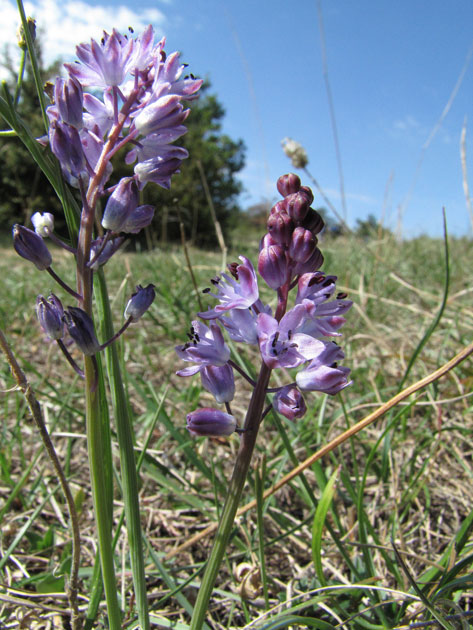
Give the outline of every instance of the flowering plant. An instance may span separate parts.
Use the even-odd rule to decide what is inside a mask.
[[[177,356],[192,364],[176,372],[182,378],[200,373],[202,384],[226,410],[205,407],[190,412],[187,416],[187,429],[195,436],[228,436],[235,432],[240,433],[240,446],[219,528],[195,606],[191,627],[196,629],[201,627],[236,512],[261,422],[272,408],[290,420],[302,418],[306,411],[304,392],[317,391],[334,395],[349,385],[349,368],[338,365],[344,357],[343,351],[331,338],[340,336],[339,330],[345,322],[343,315],[353,305],[344,293],[336,293],[336,278],[320,271],[324,259],[318,247],[317,236],[323,228],[322,218],[311,206],[313,199],[312,191],[303,185],[296,174],[287,174],[278,179],[277,188],[283,198],[272,207],[267,223],[267,232],[261,240],[258,261],[259,277],[276,293],[275,311],[260,299],[257,272],[248,258],[241,256],[240,262],[228,265],[229,272],[212,279],[213,288],[204,292],[219,301],[214,307],[197,315],[209,324],[193,320],[187,342],[176,347]],[[258,347],[261,361],[259,373],[255,381],[232,359],[230,349],[225,341],[224,331],[232,341]],[[253,390],[244,423],[241,427],[232,413],[231,404],[235,394],[235,370],[252,385]],[[282,386],[269,387],[272,370],[286,371],[291,368],[298,369],[294,380]],[[274,394],[271,402],[265,406],[266,395]],[[295,292],[294,302],[290,309],[290,294]]]
[[[32,218],[33,229],[17,224],[13,229],[13,245],[18,254],[52,276],[62,291],[74,299],[75,305],[65,307],[58,294],[38,295],[36,309],[40,327],[49,339],[56,342],[69,363],[84,380],[88,453],[101,570],[108,611],[109,628],[116,630],[122,627],[122,614],[117,595],[111,531],[112,489],[111,443],[106,393],[100,355],[105,349],[120,455],[121,480],[137,609],[140,627],[150,628],[142,545],[136,464],[133,449],[133,435],[115,341],[132,323],[136,323],[152,304],[155,296],[154,285],[138,286],[126,305],[123,324],[118,332],[114,332],[103,266],[119,249],[128,234],[135,234],[150,224],[154,213],[153,206],[140,204],[140,192],[151,182],[167,189],[188,151],[172,144],[186,132],[185,120],[191,111],[183,104],[196,98],[202,81],[185,74],[177,52],[166,56],[164,38],[156,43],[152,26],[148,26],[139,35],[103,32],[102,41],[80,44],[76,49],[78,61],[64,65],[68,76],[58,78],[43,91],[33,48],[34,23],[26,18],[20,1],[22,24],[21,50],[30,55],[47,134],[38,140],[31,136],[16,110],[19,93],[13,98],[0,98],[0,115],[11,125],[11,133],[22,140],[51,182],[62,202],[70,235],[69,243],[55,235],[53,214],[36,212]],[[74,503],[71,499],[69,505],[74,541],[73,559],[68,590],[72,630],[78,630],[82,623],[77,603],[80,540]],[[77,286],[71,287],[53,270],[53,257],[46,243],[48,239],[73,255]],[[134,167],[131,174],[113,182],[113,159],[122,148],[127,148],[125,163]],[[79,365],[69,351],[69,337],[83,356],[83,365]],[[101,581],[96,579],[93,599],[96,611],[100,599]],[[81,203],[79,208],[67,185],[78,189]],[[98,312],[98,333],[94,321],[94,309]],[[44,153],[40,144],[49,146],[51,153]],[[46,108],[45,93],[50,97],[51,104]],[[22,74],[21,70],[17,89],[21,90]],[[56,460],[57,473],[65,480]]]

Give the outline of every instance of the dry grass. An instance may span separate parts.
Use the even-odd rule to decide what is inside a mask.
[[[305,603],[301,613],[328,620],[353,618],[344,628],[362,628],[361,613],[377,628],[383,625],[372,608],[384,600],[383,613],[392,620],[405,602],[402,623],[423,610],[393,550],[394,541],[412,578],[421,584],[433,567],[442,567],[424,591],[434,601],[441,576],[469,556],[471,544],[463,544],[458,556],[451,544],[472,512],[471,487],[473,472],[471,434],[473,429],[471,361],[414,397],[318,462],[264,503],[265,566],[270,610],[292,610],[291,603]],[[143,326],[133,328],[123,345],[130,399],[135,415],[138,452],[152,430],[151,442],[142,466],[140,495],[143,527],[151,547],[161,559],[217,519],[238,439],[190,442],[183,429],[185,413],[207,399],[197,380],[174,377],[177,364],[171,348],[183,338],[196,304],[180,252],[125,257],[125,267],[110,268],[110,286],[118,314],[135,282],[155,282],[162,292]],[[310,398],[310,412],[296,425],[282,425],[299,462],[396,393],[413,352],[440,306],[442,293],[442,245],[426,239],[424,243],[332,241],[324,244],[328,270],[339,275],[340,289],[348,291],[355,303],[344,331],[343,344],[355,383],[343,396],[345,410],[338,399]],[[0,489],[1,507],[15,495],[3,513],[1,548],[3,555],[36,509],[40,510],[2,568],[0,595],[0,628],[68,628],[65,596],[45,593],[45,588],[61,591],[70,551],[66,511],[52,470],[18,392],[14,393],[6,365],[0,368],[0,388],[4,391]],[[80,384],[64,366],[54,349],[38,337],[33,307],[37,284],[45,294],[49,281],[4,250],[0,265],[3,300],[0,321],[39,397],[59,455],[80,505],[82,542],[82,606],[86,608],[89,579],[96,552]],[[209,613],[210,628],[258,627],[266,610],[255,510],[239,518]],[[459,241],[452,250],[450,295],[442,320],[425,345],[408,376],[408,384],[436,369],[470,340],[473,326],[472,277],[464,262],[471,259],[471,243]],[[264,468],[264,488],[271,486],[294,466],[272,418],[267,417],[243,502],[253,499],[255,471]],[[323,576],[328,586],[345,585],[346,591],[324,592],[312,560],[311,531],[314,509],[330,474],[339,466],[337,491],[328,515],[322,548]],[[164,563],[174,584],[187,583],[181,593],[192,605],[197,585],[196,572],[208,556],[211,537],[202,538]],[[155,559],[148,555],[149,600],[155,613],[171,621],[188,622],[182,601],[173,596]],[[120,579],[118,588],[128,602],[131,583],[123,531],[116,545]],[[201,288],[218,267],[219,256],[192,252]],[[471,609],[471,583],[466,582],[443,595],[463,610]],[[157,402],[167,386],[167,396],[156,426],[152,428]],[[234,408],[243,414],[248,389],[244,385]],[[118,490],[114,506],[114,523],[118,523],[123,507]],[[384,593],[351,587],[359,581],[385,589]],[[450,581],[472,573],[468,560]],[[204,465],[198,468],[189,458],[189,448]],[[35,462],[19,489],[14,489],[32,461]],[[60,260],[57,269],[66,273],[66,263]],[[346,260],[339,258],[339,251],[348,252]],[[124,268],[127,275],[126,288],[122,286]],[[106,627],[103,616],[96,627]]]

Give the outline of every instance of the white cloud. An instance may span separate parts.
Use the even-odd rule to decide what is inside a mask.
[[[403,119],[399,119],[393,122],[393,126],[395,130],[402,131],[406,131],[410,132],[411,131],[420,129],[420,123],[416,120],[414,116],[410,115],[406,115]]]
[[[26,14],[36,19],[36,23],[41,39],[45,64],[48,65],[59,57],[67,61],[74,57],[76,44],[92,39],[100,39],[103,29],[109,32],[114,28],[125,33],[130,25],[136,33],[150,23],[155,27],[157,38],[163,36],[163,26],[166,20],[164,14],[156,8],[141,9],[138,14],[125,5],[111,6],[96,4],[92,6],[80,0],[65,1],[55,0],[37,0],[33,2],[25,2]],[[14,0],[0,0],[0,40],[2,47],[7,46],[14,60],[18,51],[16,33],[20,20]]]

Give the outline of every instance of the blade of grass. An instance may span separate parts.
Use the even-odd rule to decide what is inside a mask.
[[[333,473],[328,481],[317,506],[312,525],[312,557],[316,573],[322,587],[326,585],[326,580],[323,572],[321,551],[322,553],[322,538],[326,517],[336,491],[336,483],[340,468],[337,468]]]
[[[138,480],[134,450],[134,440],[129,406],[122,379],[117,344],[113,342],[105,351],[107,370],[116,425],[119,449],[122,487],[131,560],[132,571],[139,622],[144,630],[149,630],[150,626],[148,610],[146,579],[144,565],[142,533],[141,528],[139,503]],[[103,271],[97,273],[99,289],[97,299],[100,319],[106,339],[112,338],[114,334],[111,311],[107,288]]]

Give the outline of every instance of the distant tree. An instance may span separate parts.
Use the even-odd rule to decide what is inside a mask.
[[[358,236],[362,238],[368,240],[366,239],[381,237],[387,234],[391,234],[390,230],[382,226],[378,220],[373,214],[369,214],[367,218],[363,220],[357,218],[355,231]]]

